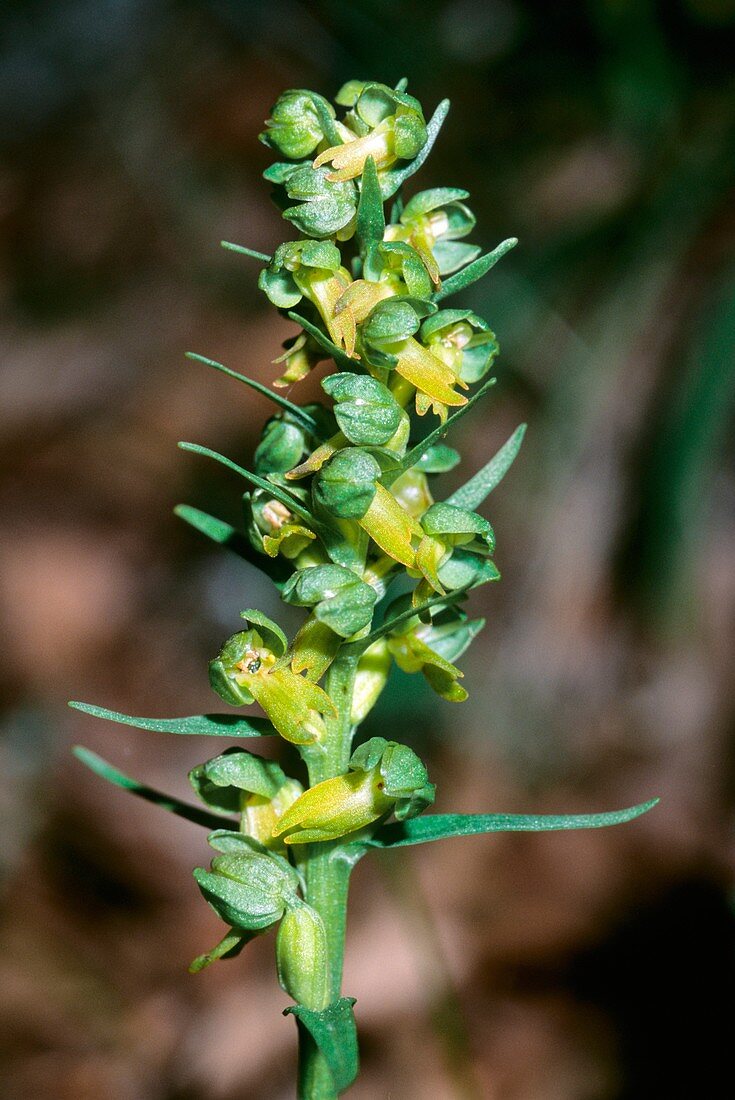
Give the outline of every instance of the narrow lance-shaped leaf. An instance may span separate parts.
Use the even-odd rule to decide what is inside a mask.
[[[465,509],[474,511],[498,485],[510,468],[520,450],[526,430],[526,424],[521,424],[487,464],[480,469],[475,475],[446,499],[446,503]]]
[[[204,446],[182,441],[177,444],[182,450],[208,457],[223,465],[268,493],[286,507],[306,521],[315,531],[319,525],[317,520],[301,501],[273,482],[264,479],[242,467],[230,459]]]
[[[490,389],[496,382],[496,378],[490,378],[470,397],[466,403],[450,416],[444,424],[440,424],[409,451],[397,466],[392,468],[384,474],[381,480],[388,487],[406,470],[417,464],[431,447],[441,439],[455,426],[456,422],[468,412]]]
[[[217,544],[233,552],[268,576],[277,588],[281,589],[291,572],[287,563],[280,558],[272,558],[257,553],[245,536],[228,523],[192,506],[182,504],[174,507],[174,514],[196,530]]]
[[[353,1009],[354,999],[344,997],[319,1011],[310,1009],[303,1005],[292,1005],[284,1011],[284,1015],[292,1014],[296,1017],[300,1029],[305,1030],[308,1037],[323,1055],[333,1079],[335,1091],[340,1093],[347,1089],[356,1078],[359,1068],[359,1058],[356,1028]]]
[[[362,187],[357,212],[357,223],[356,230],[361,252],[363,255],[371,244],[382,242],[385,229],[385,221],[382,198],[376,165],[373,157],[369,156],[366,160],[362,175]]]
[[[461,270],[445,280],[433,296],[434,301],[440,301],[452,294],[459,292],[480,279],[519,242],[517,238],[509,238],[499,244],[492,252],[478,258]]]
[[[273,258],[271,255],[228,241],[222,240],[220,243],[223,249],[246,255],[250,258],[260,261],[267,264],[271,263]]]
[[[432,607],[440,603],[449,606],[462,598],[468,590],[468,585],[443,595],[436,595],[415,607],[411,607],[387,621],[364,637],[342,647],[341,654],[346,655],[358,655],[365,651],[372,643],[392,631],[405,622],[415,617],[420,617]]]
[[[644,803],[616,811],[582,815],[468,814],[435,814],[383,826],[370,838],[354,842],[356,846],[368,848],[392,848],[418,844],[454,837],[504,832],[538,832],[600,828],[629,822],[649,811],[658,803],[659,799],[653,799]]]
[[[229,738],[249,738],[275,735],[276,731],[268,719],[261,717],[253,717],[225,714],[210,714],[162,719],[131,716],[94,705],[77,701],[69,701],[69,707],[93,717],[147,731],[198,736],[217,736]]]
[[[115,785],[178,816],[211,830],[221,828],[224,822],[232,819],[207,812],[141,783],[121,772],[97,754],[82,746],[75,746],[72,751],[77,758],[98,776]]]
[[[352,359],[318,327],[296,312],[290,310],[287,315],[293,321],[302,327],[334,360],[341,368],[355,371],[357,363]]]
[[[186,358],[211,367],[230,377],[242,382],[252,389],[266,397],[272,402],[290,413],[294,418],[299,420],[309,431],[321,438],[319,426],[306,410],[273,391],[266,386],[210,358],[191,352],[186,352]]]

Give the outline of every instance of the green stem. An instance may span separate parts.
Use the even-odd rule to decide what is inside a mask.
[[[348,887],[351,865],[339,855],[339,841],[309,844],[305,865],[308,903],[321,914],[327,934],[330,989],[330,1001],[336,1001],[341,995]],[[312,755],[308,762],[310,786],[346,772],[351,752],[352,732],[351,714],[357,659],[355,655],[338,655],[328,671],[325,687],[336,708],[337,714],[327,720],[327,734],[320,753]],[[326,1062],[306,1030],[299,1025],[299,1100],[335,1100],[337,1094]]]

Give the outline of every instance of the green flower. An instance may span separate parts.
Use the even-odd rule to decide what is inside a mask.
[[[325,138],[324,125],[324,114],[333,119],[335,115],[334,108],[326,100],[312,92],[301,90],[288,90],[280,95],[266,122],[266,130],[258,136],[263,143],[289,159],[300,160],[310,155]]]
[[[315,533],[305,526],[286,505],[270,496],[266,490],[258,489],[250,493],[244,493],[243,500],[248,538],[255,549],[274,558],[280,554],[291,560],[298,558],[309,545],[317,539]]]
[[[332,178],[327,169],[306,164],[298,165],[274,165],[265,174],[266,178],[284,186],[287,197],[297,204],[285,208],[282,216],[306,236],[321,239],[331,237],[344,241],[353,235],[358,199],[357,189],[351,180],[340,181]]]
[[[391,368],[416,392],[416,411],[422,416],[431,407],[442,420],[446,419],[448,407],[466,405],[467,398],[456,392],[455,385],[467,389],[467,384],[457,375],[454,369],[414,337],[421,325],[421,318],[415,303],[399,298],[392,298],[377,304],[360,328],[359,347],[366,360],[377,368]]]
[[[446,503],[435,503],[425,512],[420,521],[424,534],[415,555],[415,566],[424,579],[414,592],[415,603],[422,602],[432,591],[444,593],[441,568],[452,555],[455,548],[462,547],[466,553],[487,557],[493,552],[495,544],[494,534],[490,523],[479,515]]]
[[[418,252],[426,266],[434,283],[438,285],[441,275],[450,274],[476,258],[481,249],[477,246],[461,243],[461,239],[468,235],[476,225],[474,215],[461,200],[468,198],[468,192],[455,188],[436,188],[415,194],[408,202],[400,215],[398,223],[386,226],[385,240],[407,242]]]
[[[470,310],[440,310],[425,320],[421,326],[420,339],[431,351],[434,356],[446,364],[462,382],[469,384],[477,382],[487,374],[499,352],[499,347],[494,334],[485,322]]]
[[[242,614],[259,626],[261,630],[251,629],[237,633],[227,640],[218,656],[209,666],[210,683],[215,692],[228,703],[237,706],[258,702],[281,736],[294,744],[301,745],[323,740],[326,732],[323,716],[335,714],[334,705],[327,694],[315,684],[298,675],[286,664],[279,661],[287,650],[287,640],[278,626],[260,612],[249,611]]]
[[[423,148],[428,138],[425,121],[420,103],[413,97],[380,84],[351,81],[341,89],[336,98],[337,103],[352,108],[344,120],[348,128],[346,141],[343,133],[343,144],[333,146],[321,152],[313,163],[316,169],[330,162],[333,170],[327,178],[334,181],[350,181],[361,175],[367,158],[371,155],[379,172],[391,166],[398,160],[413,160]]]
[[[276,824],[274,835],[283,836],[287,846],[336,839],[363,828],[392,811],[399,820],[415,816],[434,801],[435,787],[429,782],[425,766],[409,747],[377,737],[370,740],[355,751],[351,757],[347,774],[323,781],[306,791],[289,808]]]
[[[267,850],[253,838],[223,830],[212,834],[209,839],[211,846],[223,853],[214,858],[209,871],[199,867],[194,870],[194,877],[204,897],[221,919],[236,928],[254,932],[262,931],[274,925],[283,915],[288,904],[296,902],[300,882],[298,874],[285,858]]]
[[[241,815],[241,831],[267,847],[273,846],[272,828],[275,822],[304,789],[297,780],[288,778],[277,763],[258,756],[238,747],[231,747],[220,755],[193,769],[189,774],[189,779],[195,791],[205,804],[219,810]]]

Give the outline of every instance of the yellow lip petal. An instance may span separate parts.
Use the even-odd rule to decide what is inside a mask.
[[[448,406],[460,406],[467,403],[467,398],[456,392],[453,386],[458,385],[466,389],[467,385],[457,378],[453,371],[426,348],[413,338],[409,338],[405,343],[398,357],[397,373],[433,401]]]
[[[412,538],[421,538],[423,533],[419,525],[401,506],[388,490],[378,483],[374,498],[365,515],[358,521],[360,525],[380,548],[386,554],[410,568],[414,567],[415,555],[412,545]]]
[[[332,182],[349,180],[361,176],[367,156],[373,156],[377,168],[384,168],[393,163],[396,159],[393,147],[393,125],[391,120],[386,120],[365,136],[357,138],[342,145],[329,148],[320,153],[312,163],[315,169],[327,163],[331,163],[334,170],[326,177]]]
[[[368,825],[392,808],[394,800],[383,794],[379,786],[381,782],[379,773],[356,772],[323,781],[306,791],[288,808],[275,825],[273,831],[273,836],[284,836],[286,844],[297,844],[336,839]]]

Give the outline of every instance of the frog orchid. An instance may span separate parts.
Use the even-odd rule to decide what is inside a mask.
[[[368,157],[372,157],[379,172],[392,166],[399,160],[412,160],[420,153],[427,141],[428,135],[421,105],[414,97],[381,84],[352,81],[341,89],[335,101],[352,109],[346,115],[341,133],[342,142],[320,152],[313,163],[315,170],[326,164],[332,164],[327,179],[333,182],[349,181],[361,176]]]
[[[293,672],[290,667],[279,660],[287,650],[287,640],[280,628],[260,612],[246,611],[241,614],[259,627],[238,632],[226,641],[217,658],[210,663],[209,674],[211,687],[223,700],[237,707],[257,701],[283,739],[299,745],[322,741],[326,733],[324,717],[335,714],[334,705],[328,695],[318,686]]]

